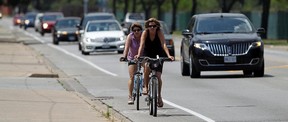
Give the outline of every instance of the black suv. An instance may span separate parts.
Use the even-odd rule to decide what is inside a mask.
[[[183,76],[190,76],[191,78],[195,78],[200,77],[202,71],[213,71],[236,70],[243,70],[244,75],[252,75],[252,74],[256,77],[262,77],[264,74],[264,47],[263,42],[259,36],[259,33],[264,33],[265,29],[261,28],[256,31],[253,26],[249,20],[245,15],[238,13],[212,13],[208,14],[200,14],[192,16],[190,20],[186,29],[182,31],[183,38],[181,44],[181,72]]]

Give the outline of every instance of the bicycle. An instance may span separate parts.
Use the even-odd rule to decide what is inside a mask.
[[[136,99],[136,109],[139,110],[139,99],[141,95],[142,97],[143,81],[143,73],[141,71],[141,66],[143,59],[143,57],[139,57],[138,60],[129,60],[133,63],[136,63],[137,65],[137,70],[134,74],[134,78],[133,81],[134,83],[132,93],[133,98],[134,102]],[[127,58],[122,57],[121,56],[120,61],[123,61],[128,62]]]
[[[157,110],[158,92],[158,79],[156,75],[156,69],[160,66],[161,66],[164,61],[173,61],[170,58],[166,57],[161,57],[157,56],[157,58],[155,58],[145,57],[144,60],[147,61],[148,65],[151,70],[150,77],[149,76],[148,93],[148,97],[144,100],[146,100],[147,104],[149,107],[149,114],[154,116],[155,118],[157,115]]]

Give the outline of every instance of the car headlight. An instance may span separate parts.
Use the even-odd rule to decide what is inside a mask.
[[[89,37],[85,38],[86,43],[87,42],[91,42],[91,38],[87,38]]]
[[[121,36],[120,39],[120,41],[125,41],[126,40],[126,36]]]
[[[48,24],[47,23],[43,23],[43,27],[44,29],[48,28]]]
[[[259,47],[263,44],[259,41],[252,43],[252,47]]]
[[[30,21],[29,20],[25,20],[25,24],[28,25]]]
[[[203,50],[208,49],[206,45],[207,44],[199,43],[195,43],[194,46],[196,48],[202,49]]]

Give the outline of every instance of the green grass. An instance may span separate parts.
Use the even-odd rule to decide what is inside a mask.
[[[267,39],[263,40],[264,44],[267,45],[275,45],[288,46],[288,40],[270,40],[268,39],[266,40]]]

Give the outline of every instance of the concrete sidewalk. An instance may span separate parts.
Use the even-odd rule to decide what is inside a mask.
[[[117,119],[109,119],[92,105],[85,101],[84,98],[79,97],[79,93],[65,90],[58,80],[58,75],[52,72],[51,67],[46,64],[42,56],[29,47],[19,42],[17,38],[11,30],[5,28],[0,25],[0,109],[0,121],[3,122],[71,122],[96,122],[117,121]]]

